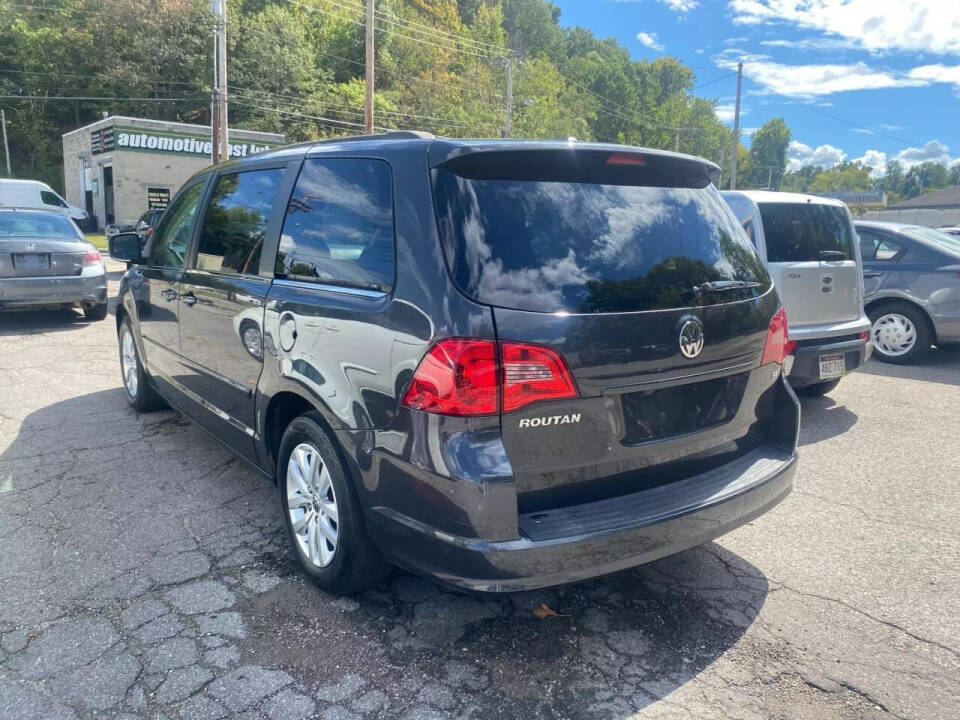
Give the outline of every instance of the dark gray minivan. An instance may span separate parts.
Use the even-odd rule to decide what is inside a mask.
[[[116,316],[124,384],[131,406],[144,411],[167,401],[275,481],[292,551],[308,575],[328,591],[350,592],[379,581],[393,564],[459,587],[483,591],[512,591],[574,581],[632,567],[708,541],[762,514],[789,494],[796,462],[799,404],[781,373],[788,325],[769,275],[713,184],[719,168],[696,157],[623,146],[570,142],[448,140],[412,131],[289,146],[205,170],[182,187],[142,252],[135,233],[112,238],[112,256],[133,261],[121,284]]]

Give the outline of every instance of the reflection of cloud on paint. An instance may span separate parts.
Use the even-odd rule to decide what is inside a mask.
[[[666,221],[672,211],[663,203],[648,202],[631,205],[610,207],[605,210],[608,231],[598,237],[590,254],[590,259],[600,259],[605,262],[620,267],[627,265],[635,266],[642,265],[643,248],[641,243],[635,241],[638,231],[657,223]],[[622,195],[629,196],[628,188],[620,188]]]
[[[575,253],[570,249],[564,258],[550,260],[542,267],[517,270],[505,270],[501,259],[488,260],[484,265],[479,287],[479,296],[484,297],[496,297],[498,303],[510,307],[528,307],[534,299],[537,306],[543,309],[555,309],[563,306],[562,297],[562,290],[565,285],[581,285],[592,278],[578,265]]]

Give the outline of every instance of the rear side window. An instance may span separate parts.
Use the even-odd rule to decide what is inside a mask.
[[[207,271],[256,275],[259,271],[261,250],[267,223],[284,170],[279,168],[225,174],[219,177],[203,220],[197,252],[196,267]]]
[[[838,256],[831,257],[820,255],[825,252],[842,253],[844,259],[853,259],[853,234],[847,212],[843,207],[811,203],[761,203],[760,208],[766,244],[768,262],[806,262],[827,259],[842,259]]]
[[[505,170],[486,166],[477,172],[440,168],[434,171],[434,191],[441,236],[453,279],[466,294],[486,304],[530,311],[592,313],[650,310],[713,304],[754,297],[770,288],[767,273],[738,222],[715,188],[704,179],[699,187],[676,187],[658,183],[666,177],[652,177],[649,184],[622,184],[631,178],[618,161],[616,168],[593,167],[582,183],[576,169],[566,168],[560,173],[546,163],[535,177],[529,167]],[[750,287],[721,293],[697,293],[695,286],[718,281],[742,281]],[[642,179],[645,169],[639,165],[630,169]]]
[[[275,271],[278,277],[338,286],[390,291],[394,282],[394,231],[390,168],[384,161],[369,159],[325,158],[306,160],[299,176],[287,210],[280,241]]]
[[[858,234],[861,258],[863,262],[890,262],[896,260],[903,249],[902,245],[886,237],[867,230],[859,230]]]

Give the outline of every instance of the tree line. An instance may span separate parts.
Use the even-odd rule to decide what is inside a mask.
[[[375,121],[378,129],[421,129],[452,137],[498,137],[504,129],[507,57],[514,63],[512,136],[531,138],[568,137],[679,150],[729,164],[731,131],[716,119],[715,100],[695,96],[696,74],[675,59],[632,60],[628,50],[611,38],[599,38],[583,27],[560,28],[558,7],[542,0],[377,0]],[[62,183],[62,134],[110,114],[209,124],[213,19],[206,0],[0,0],[0,96],[0,106],[6,108],[14,176],[41,179],[58,188]],[[362,131],[364,82],[364,20],[361,0],[229,0],[227,7],[230,127],[285,133],[288,141],[329,137]]]

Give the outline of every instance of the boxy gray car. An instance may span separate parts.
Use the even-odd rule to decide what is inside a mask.
[[[328,591],[349,592],[379,581],[393,564],[462,588],[505,592],[573,581],[633,567],[710,540],[760,515],[789,494],[796,462],[799,404],[782,375],[787,320],[765,268],[712,184],[719,168],[698,158],[652,150],[572,142],[466,141],[402,132],[293,146],[208,169],[184,184],[142,252],[135,233],[112,238],[112,256],[133,261],[121,284],[116,313],[124,384],[130,404],[142,411],[169,402],[274,480],[292,551],[307,574]]]

